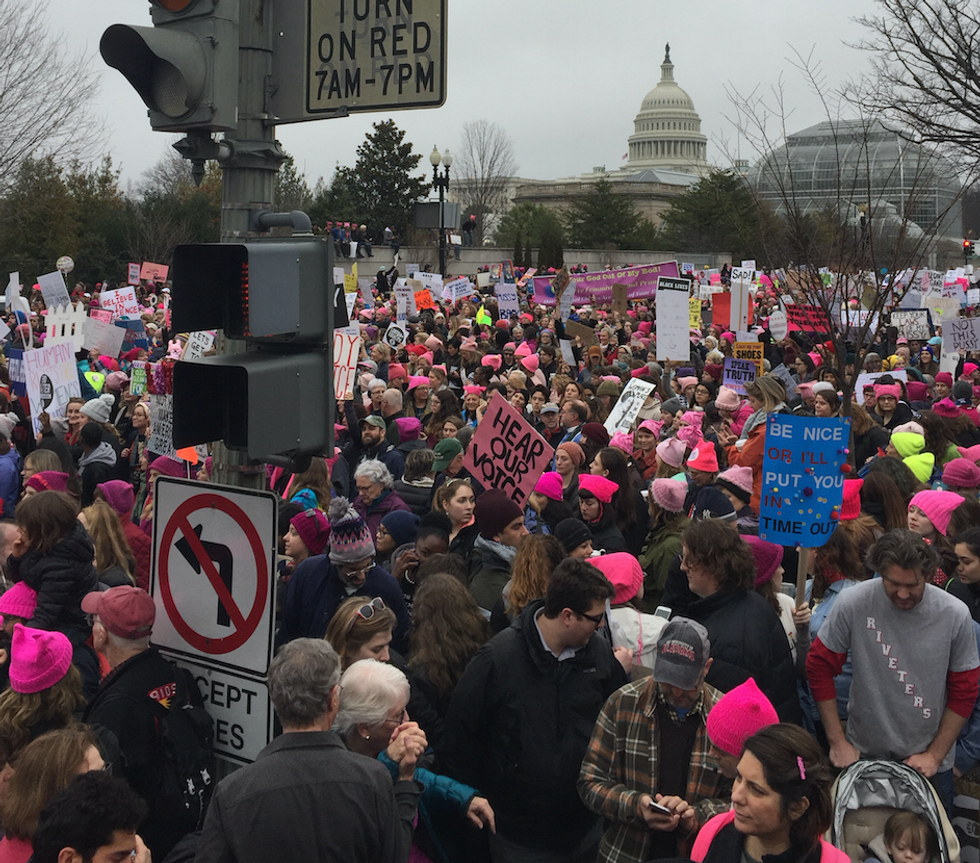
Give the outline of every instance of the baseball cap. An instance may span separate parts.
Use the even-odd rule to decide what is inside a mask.
[[[102,623],[109,632],[126,639],[138,639],[150,636],[155,619],[155,606],[153,600],[145,590],[130,586],[118,586],[103,592],[98,591],[89,593],[82,599],[81,607],[84,612],[98,615]]]
[[[669,622],[660,633],[657,643],[653,677],[658,682],[685,690],[695,689],[710,652],[710,646],[707,630],[699,623],[688,618],[676,617]]]
[[[557,413],[561,410],[558,405],[552,402],[548,402],[543,405],[540,411],[541,414],[550,413]]]
[[[455,438],[445,438],[437,443],[434,449],[435,457],[433,466],[436,471],[441,471],[445,470],[453,459],[458,455],[463,452],[463,445]]]
[[[379,428],[385,430],[387,429],[387,425],[385,421],[382,417],[373,414],[365,417],[359,421],[358,425],[368,424]]]

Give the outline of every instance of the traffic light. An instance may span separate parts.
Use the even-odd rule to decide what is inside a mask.
[[[120,71],[134,87],[149,109],[150,122],[153,130],[170,132],[195,130],[222,131],[237,129],[239,61],[239,0],[151,0],[152,28],[119,24],[112,25],[104,33],[100,42],[100,51],[106,63]]]
[[[246,351],[176,363],[173,378],[173,441],[178,448],[222,439],[232,449],[244,450],[252,459],[264,459],[271,455],[322,452],[331,441],[332,407],[327,388],[334,377],[330,355],[337,294],[333,281],[333,248],[319,239],[294,237],[242,244],[182,245],[175,250],[172,269],[172,321],[175,332],[223,329],[227,338],[245,341]],[[346,309],[341,295],[336,325],[347,325]]]
[[[965,257],[972,257],[974,254],[974,242],[968,239],[964,239],[963,244],[963,251]]]

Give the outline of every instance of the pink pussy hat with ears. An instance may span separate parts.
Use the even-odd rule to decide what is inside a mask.
[[[773,705],[761,691],[752,677],[724,695],[709,712],[706,724],[706,729],[710,742],[724,752],[730,755],[740,756],[743,752],[745,741],[764,727],[779,723],[780,719]]]
[[[50,688],[63,678],[71,664],[72,646],[68,638],[60,632],[28,628],[17,622],[14,627],[9,668],[10,687],[16,692],[23,694],[34,694]]]
[[[939,490],[926,490],[918,493],[910,500],[909,507],[916,506],[923,512],[935,528],[941,535],[946,536],[953,511],[965,500],[962,496],[954,492]]]

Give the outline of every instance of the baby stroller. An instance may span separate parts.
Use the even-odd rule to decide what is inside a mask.
[[[960,863],[960,844],[937,793],[928,780],[903,763],[883,760],[862,760],[851,765],[840,774],[832,788],[833,820],[825,839],[848,855],[853,863],[859,863],[867,856],[863,848],[884,831],[885,822],[900,809],[913,811],[926,818],[935,833],[940,850],[939,863]]]

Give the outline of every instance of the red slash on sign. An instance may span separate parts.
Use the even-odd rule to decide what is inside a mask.
[[[174,628],[190,645],[206,654],[219,655],[228,653],[242,646],[255,631],[263,617],[269,585],[269,562],[263,541],[246,514],[234,503],[216,494],[203,493],[187,499],[176,509],[165,527],[160,544],[158,574],[161,598]],[[244,533],[251,549],[256,571],[256,594],[251,607],[246,615],[231,594],[231,555],[216,554],[215,549],[227,550],[227,546],[201,539],[202,526],[192,527],[190,519],[194,512],[216,510],[226,513]],[[176,551],[189,561],[195,572],[204,574],[214,592],[219,603],[218,624],[232,626],[234,631],[225,637],[214,638],[203,635],[192,628],[180,613],[172,590],[170,564],[172,551]],[[238,570],[247,569],[252,560],[238,561]],[[195,595],[191,600],[196,604],[202,597]],[[219,557],[219,567],[215,565],[215,557]]]

